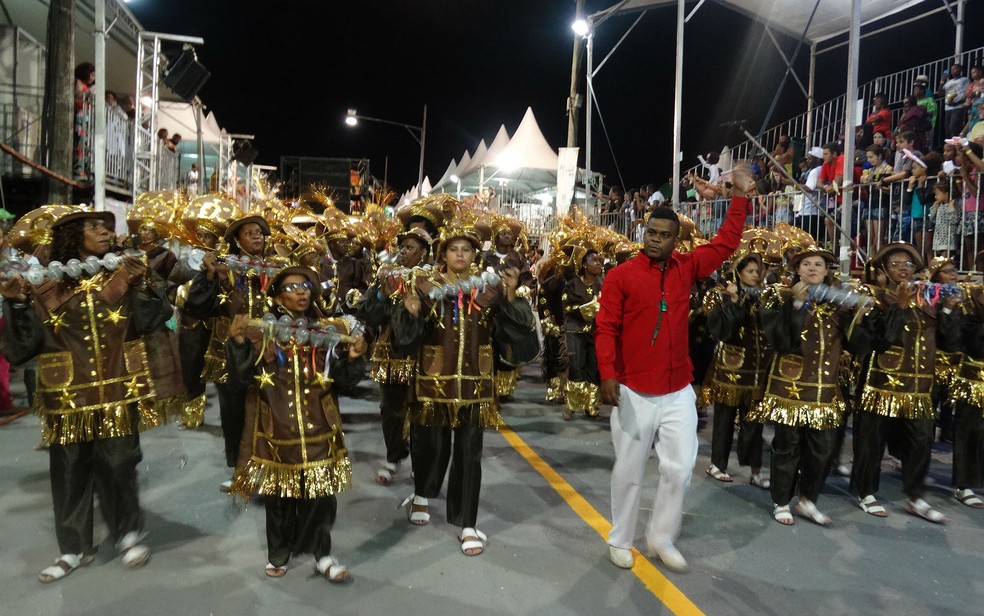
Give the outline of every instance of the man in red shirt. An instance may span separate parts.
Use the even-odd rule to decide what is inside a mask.
[[[866,123],[872,125],[872,134],[879,132],[886,136],[891,135],[891,128],[892,114],[888,107],[888,100],[886,94],[882,93],[876,93],[872,99],[873,108],[872,113],[867,117]]]
[[[738,166],[733,172],[734,194],[727,217],[714,239],[686,254],[675,251],[680,221],[670,208],[655,208],[648,221],[640,254],[612,270],[604,281],[596,323],[596,349],[603,402],[617,406],[612,412],[611,427],[615,456],[611,483],[613,527],[609,535],[609,557],[618,567],[633,567],[632,550],[644,470],[655,440],[660,476],[653,513],[645,534],[650,549],[673,571],[686,571],[687,562],[673,544],[680,531],[683,500],[696,460],[697,450],[695,393],[690,385],[694,373],[689,354],[688,323],[691,287],[696,280],[710,276],[737,247],[750,205],[745,196],[755,185],[747,166]]]

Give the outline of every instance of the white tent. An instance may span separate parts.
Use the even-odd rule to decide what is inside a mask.
[[[419,194],[421,196],[426,196],[430,194],[433,189],[430,181],[428,176],[425,176],[420,187]]]
[[[451,177],[456,176],[458,164],[456,160],[452,159],[448,167],[445,172],[433,188],[436,190],[452,182]]]
[[[508,145],[510,141],[510,137],[504,125],[501,125],[495,137],[489,146],[485,157],[486,163],[493,163],[498,160],[502,153]]]
[[[486,160],[485,160],[488,149],[484,139],[482,139],[476,149],[474,154],[471,158],[471,160],[467,167],[460,167],[460,177],[464,177],[471,173],[480,169],[480,167],[486,164]]]
[[[161,128],[167,129],[169,137],[177,132],[184,140],[193,141],[197,139],[196,123],[194,115],[195,111],[192,105],[187,103],[159,101],[159,115],[157,125]],[[202,118],[202,127],[203,139],[205,143],[222,143],[222,132],[213,113],[209,113],[206,117]]]

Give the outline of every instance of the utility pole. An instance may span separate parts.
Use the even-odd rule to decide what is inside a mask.
[[[72,177],[74,102],[74,0],[51,0],[49,5],[46,49],[45,86],[42,123],[42,140],[43,164],[53,171],[65,177]],[[47,203],[72,203],[72,187],[48,177]],[[105,75],[97,75],[100,84],[105,79]]]
[[[572,64],[570,94],[567,104],[568,128],[567,147],[577,147],[577,140],[579,111],[582,104],[582,98],[578,91],[579,76],[581,71],[581,63],[583,55],[583,40],[581,36],[574,36]],[[575,20],[583,19],[584,5],[584,0],[576,0],[576,9]]]

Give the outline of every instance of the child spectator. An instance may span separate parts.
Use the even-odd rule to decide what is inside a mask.
[[[932,242],[932,247],[936,256],[952,257],[956,254],[959,231],[960,217],[951,194],[951,184],[947,181],[938,181],[933,189],[934,201],[929,213],[935,220],[935,232]]]
[[[867,222],[868,251],[870,255],[879,251],[884,241],[885,223],[889,220],[890,206],[890,187],[881,184],[881,180],[893,174],[893,167],[885,162],[883,150],[878,145],[871,145],[866,150],[867,163],[870,167],[862,171],[860,183],[869,185],[869,198],[866,218]]]

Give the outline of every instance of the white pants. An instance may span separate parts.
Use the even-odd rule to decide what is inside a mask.
[[[688,386],[676,392],[663,395],[640,394],[620,384],[620,399],[611,416],[611,429],[615,455],[611,484],[612,526],[608,544],[620,548],[631,548],[634,541],[644,471],[654,442],[659,461],[659,480],[652,515],[646,530],[646,539],[651,547],[662,547],[673,543],[679,535],[685,491],[689,485],[698,452],[696,398],[693,388]]]

